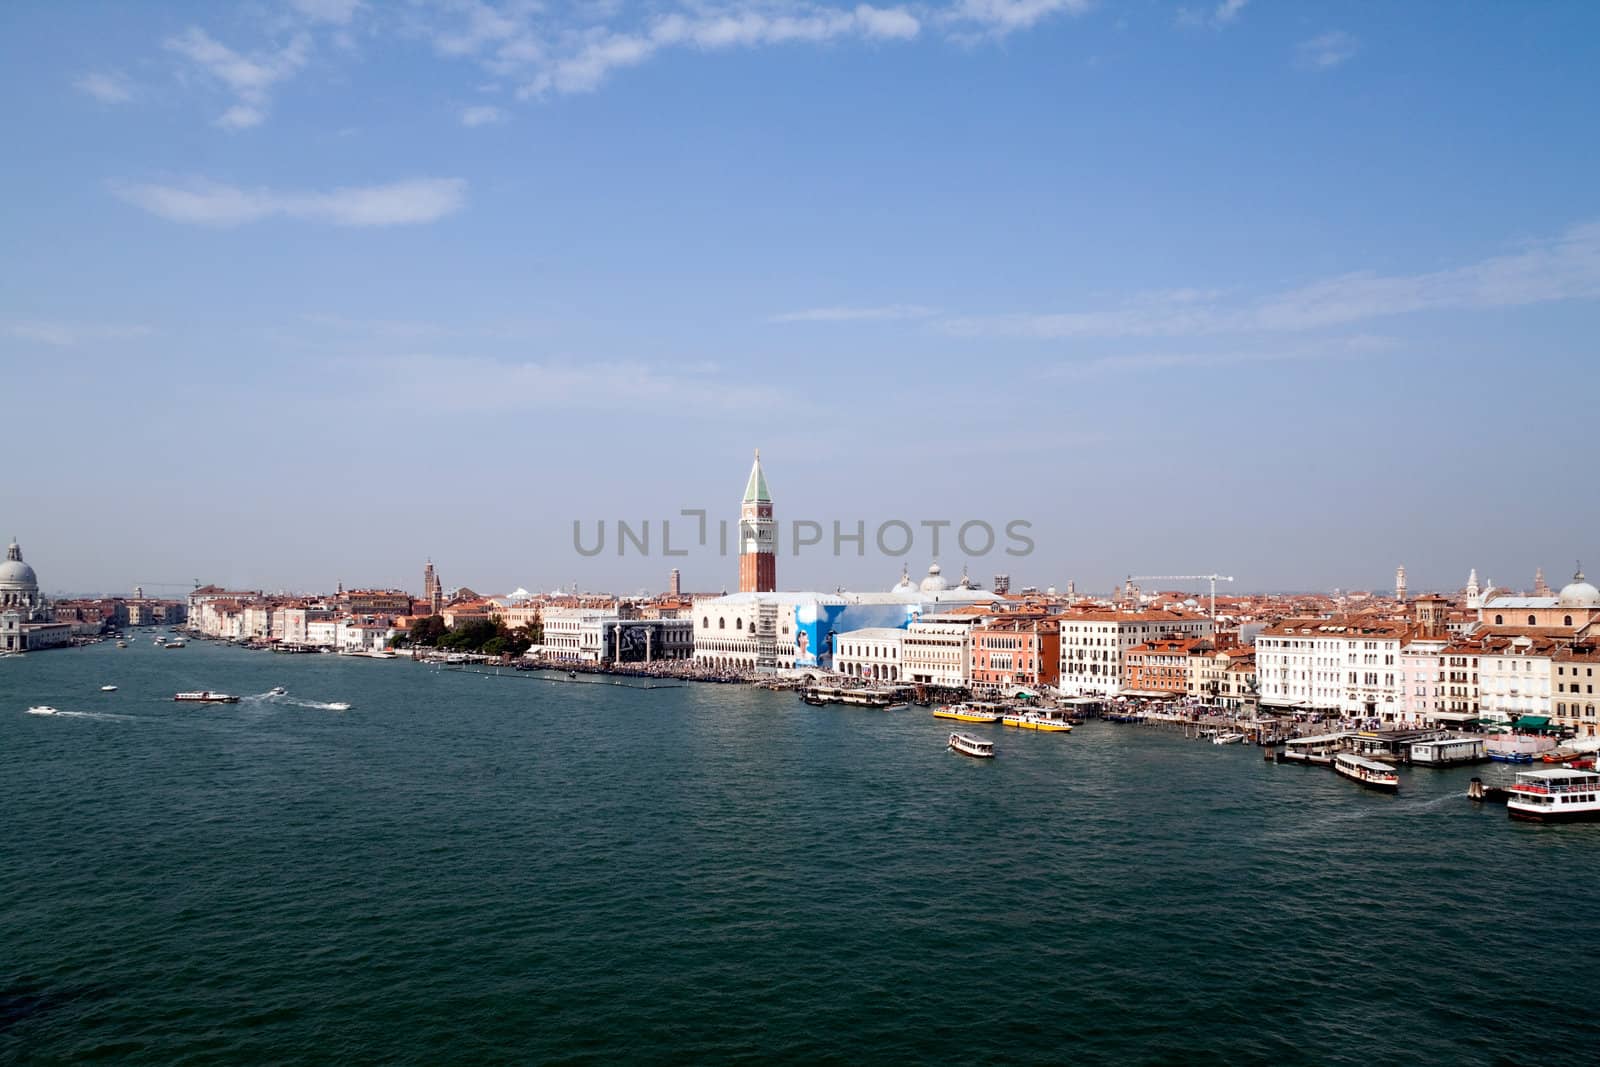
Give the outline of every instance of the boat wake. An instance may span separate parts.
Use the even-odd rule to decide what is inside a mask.
[[[87,711],[53,709],[49,711],[34,711],[30,710],[29,714],[40,716],[87,719],[102,721],[135,721],[136,717],[111,713]]]
[[[328,702],[302,699],[279,695],[270,698],[274,704],[318,710],[341,711],[349,710],[351,706],[348,702]]]

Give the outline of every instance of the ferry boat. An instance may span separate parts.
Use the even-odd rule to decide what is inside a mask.
[[[168,649],[179,649],[186,646],[186,641],[180,638],[168,640],[164,646]]]
[[[40,715],[55,715],[59,714],[58,709],[47,705],[30,706],[27,710],[27,714]]]
[[[1387,765],[1352,753],[1340,753],[1334,757],[1333,766],[1335,772],[1368,788],[1391,793],[1398,791],[1399,780],[1393,769]]]
[[[995,707],[966,703],[938,706],[933,712],[934,717],[972,723],[995,723],[1001,720],[1002,712]]]
[[[210,691],[189,691],[176,693],[174,697],[174,702],[221,703],[232,704],[240,702],[241,698],[235,695]]]
[[[1344,748],[1350,735],[1346,733],[1334,733],[1322,735],[1287,739],[1282,752],[1276,754],[1277,761],[1284,763],[1299,763],[1315,765],[1331,765],[1335,756]]]
[[[1508,790],[1507,805],[1510,818],[1544,822],[1600,821],[1600,772],[1564,769],[1542,769],[1517,774],[1515,783]]]
[[[1055,720],[1030,712],[1007,714],[1000,721],[1006,726],[1043,732],[1071,732],[1072,725],[1062,720]]]
[[[995,755],[993,742],[976,738],[966,734],[958,733],[950,733],[947,747],[958,753],[977,758],[993,758]]]

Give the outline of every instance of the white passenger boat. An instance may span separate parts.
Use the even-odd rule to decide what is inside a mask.
[[[1544,822],[1600,821],[1600,772],[1553,768],[1517,773],[1516,782],[1508,789],[1507,810],[1510,818]]]
[[[27,714],[40,715],[56,715],[60,713],[56,708],[46,705],[31,706],[27,710]]]
[[[1399,783],[1398,777],[1392,768],[1386,764],[1351,753],[1340,753],[1334,757],[1333,766],[1335,772],[1368,788],[1386,792],[1397,792]]]
[[[179,702],[212,703],[226,703],[230,704],[239,703],[241,698],[235,695],[211,691],[188,691],[175,694],[174,701]]]
[[[166,642],[165,647],[168,649],[179,649],[186,646],[186,641],[180,638],[178,639],[173,639]]]
[[[977,758],[993,758],[995,754],[993,742],[973,737],[969,735],[960,733],[950,733],[947,747],[958,753]]]

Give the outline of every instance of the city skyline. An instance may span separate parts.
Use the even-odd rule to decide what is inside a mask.
[[[1129,573],[1233,573],[1237,590],[1388,588],[1403,563],[1414,591],[1458,589],[1470,568],[1508,588],[1528,588],[1537,566],[1557,585],[1592,548],[1600,502],[1566,492],[1588,441],[1560,399],[1595,394],[1600,256],[1593,47],[1600,11],[1573,3],[1532,8],[1083,2],[836,5],[778,2],[656,7],[274,0],[245,6],[13,5],[0,44],[14,158],[0,184],[13,208],[0,317],[0,359],[30,445],[0,487],[0,511],[52,589],[107,592],[199,580],[256,589],[415,584],[421,558],[474,589],[662,589],[673,566],[691,591],[738,587],[737,557],[579,556],[572,523],[671,518],[687,507],[734,522],[751,448],[763,449],[781,540],[792,521],[1029,521],[1037,548],[1027,559],[937,554],[949,573],[1105,591]],[[906,558],[777,555],[780,588],[882,588],[934,558],[920,546]]]

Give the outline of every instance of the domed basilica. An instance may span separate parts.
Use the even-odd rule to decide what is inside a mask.
[[[5,561],[0,564],[0,653],[26,651],[70,642],[70,626],[52,622],[49,604],[40,594],[36,572],[23,559],[20,547],[14,539],[7,549]]]

